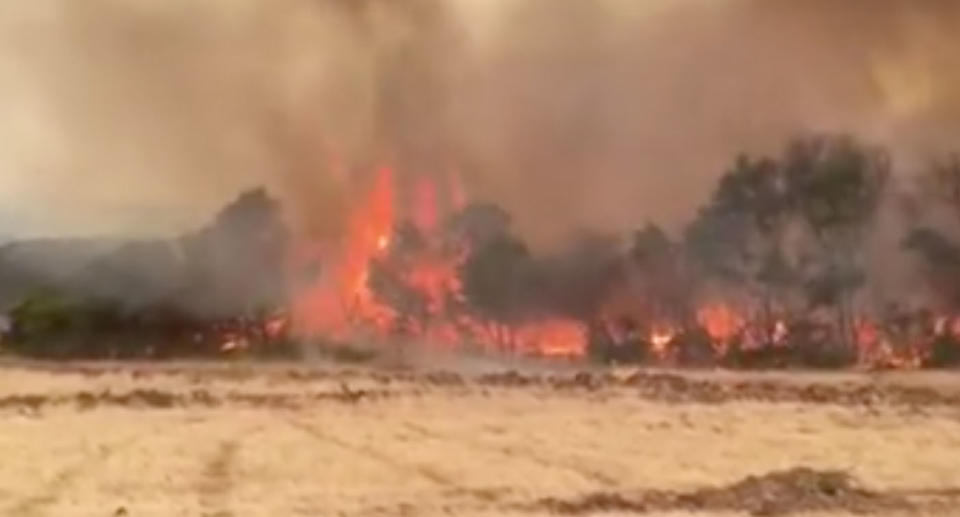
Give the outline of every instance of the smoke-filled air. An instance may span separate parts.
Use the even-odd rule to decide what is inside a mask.
[[[179,355],[257,351],[298,354],[356,343],[584,360],[686,364],[919,367],[960,360],[960,233],[960,28],[960,4],[951,1],[869,0],[779,2],[767,0],[242,0],[39,0],[0,3],[0,211],[0,301],[21,352],[44,356]]]
[[[0,516],[23,517],[351,517],[960,516],[960,0],[0,0]]]

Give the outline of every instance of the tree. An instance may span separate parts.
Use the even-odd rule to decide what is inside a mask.
[[[950,307],[960,307],[960,246],[954,234],[943,224],[939,229],[930,224],[920,224],[908,233],[901,243],[904,249],[913,253],[921,260],[921,266],[930,287]],[[954,153],[941,160],[934,162],[931,168],[921,178],[921,193],[924,210],[928,212],[937,207],[945,208],[955,221],[960,221],[960,154]]]
[[[543,287],[544,304],[552,312],[585,322],[595,321],[601,316],[599,312],[612,291],[625,279],[624,255],[620,240],[610,235],[586,231],[576,236],[567,246],[559,251],[538,261],[539,277]]]
[[[832,306],[836,309],[841,342],[851,348],[855,341],[854,317],[854,295],[865,283],[864,263],[865,259],[864,244],[885,192],[890,172],[890,159],[882,149],[865,146],[847,136],[820,136],[795,141],[789,147],[783,160],[783,168],[792,203],[815,245],[815,259],[807,273],[808,294],[812,304]]]
[[[693,300],[693,279],[681,246],[676,243],[659,227],[652,223],[633,233],[632,242],[622,260],[622,266],[617,266],[614,248],[609,251],[609,279],[613,281],[612,291],[602,303],[603,326],[594,332],[601,337],[605,331],[610,335],[591,343],[598,358],[623,362],[636,362],[644,360],[653,345],[651,338],[657,330],[667,327],[686,326],[694,321]]]
[[[500,239],[509,234],[511,225],[511,217],[505,210],[495,204],[487,203],[474,203],[465,207],[450,218],[445,227],[447,244],[460,250],[467,251],[481,248],[487,243],[493,240]]]
[[[289,244],[289,233],[283,219],[281,205],[265,189],[257,188],[243,193],[219,213],[211,225],[197,233],[181,239],[179,245],[183,250],[186,273],[186,292],[180,294],[181,301],[198,312],[205,314],[233,316],[242,315],[257,315],[285,302],[285,272],[284,263]]]
[[[916,254],[922,259],[922,265],[931,288],[943,298],[950,306],[960,306],[960,246],[938,231],[927,227],[920,227],[911,230],[902,242],[903,248]]]
[[[775,332],[774,309],[785,306],[791,294],[801,285],[809,307],[826,306],[836,309],[840,341],[848,347],[853,343],[853,298],[865,281],[863,244],[882,200],[889,175],[889,158],[881,149],[864,146],[847,136],[814,136],[793,141],[779,160],[739,157],[734,166],[721,179],[711,199],[686,230],[687,250],[705,273],[728,284],[738,286],[761,301],[762,324],[765,340],[770,344]]]
[[[692,320],[693,279],[681,246],[671,240],[667,234],[656,225],[648,224],[645,228],[634,233],[632,246],[629,251],[629,256],[632,263],[639,272],[645,293],[654,305],[653,309],[657,316],[666,320],[685,324]]]
[[[754,159],[742,154],[737,159],[733,167],[722,176],[710,200],[686,230],[685,241],[687,251],[707,275],[741,288],[761,302],[762,325],[767,343],[772,342],[775,329],[774,308],[784,305],[785,291],[795,284],[796,273],[788,258],[785,240],[787,229],[795,217],[791,196],[781,167],[776,161],[766,158]]]
[[[417,261],[422,259],[429,249],[426,238],[414,223],[406,221],[395,227],[386,256],[372,260],[369,266],[368,286],[380,302],[394,309],[399,316],[400,330],[418,327],[422,328],[427,324],[429,316],[427,307],[428,303],[425,294],[417,290],[407,282],[407,276]]]
[[[502,330],[514,323],[520,321],[530,314],[536,288],[534,277],[534,262],[526,246],[520,240],[506,233],[488,240],[480,247],[472,251],[460,270],[464,293],[470,305],[486,319]],[[497,332],[502,345],[510,345],[509,331]]]
[[[51,290],[38,290],[26,296],[10,310],[11,336],[11,345],[14,350],[26,356],[53,358],[102,358],[119,354],[118,347],[131,344],[118,339],[129,327],[128,317],[119,302],[110,299],[73,297]]]
[[[924,179],[925,192],[935,199],[944,204],[954,212],[955,217],[960,218],[960,153],[951,153],[941,160],[935,161]]]

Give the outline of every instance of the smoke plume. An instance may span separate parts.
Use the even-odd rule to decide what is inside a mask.
[[[876,0],[777,2],[766,0],[403,0],[212,0],[200,3],[182,0],[40,0],[0,5],[0,100],[3,104],[0,233],[170,233],[198,225],[241,188],[263,183],[285,197],[301,230],[335,238],[345,211],[375,164],[393,164],[401,181],[416,175],[460,175],[471,194],[500,203],[515,215],[520,232],[536,243],[554,243],[575,227],[627,230],[648,219],[675,226],[687,221],[735,152],[774,152],[792,135],[805,131],[850,132],[891,147],[904,171],[921,165],[930,154],[954,147],[960,125],[960,5],[952,1]]]

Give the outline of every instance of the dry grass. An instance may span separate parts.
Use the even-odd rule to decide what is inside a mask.
[[[892,494],[949,493],[960,485],[960,408],[948,405],[846,405],[733,401],[722,404],[690,402],[676,404],[643,397],[627,386],[567,390],[541,386],[514,388],[472,384],[429,384],[417,378],[389,377],[362,372],[330,374],[270,367],[210,370],[185,366],[174,369],[61,371],[9,367],[0,372],[0,398],[17,394],[64,398],[62,403],[10,404],[0,411],[3,422],[0,446],[0,516],[83,516],[484,515],[546,515],[535,503],[548,497],[569,500],[595,493],[631,494],[644,489],[692,490],[731,484],[746,476],[800,466],[848,471],[870,490]],[[81,391],[97,394],[105,390],[120,394],[136,390],[186,395],[201,389],[218,404],[195,403],[188,396],[169,406],[123,398],[87,407],[77,406],[69,396]],[[352,394],[363,389],[379,389],[380,397],[319,397],[323,394]],[[898,513],[948,515],[947,506]],[[259,406],[241,402],[267,393],[274,396]],[[734,511],[709,515],[745,515]],[[647,515],[693,515],[667,512]]]

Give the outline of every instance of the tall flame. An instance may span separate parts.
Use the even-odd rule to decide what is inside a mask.
[[[360,318],[369,322],[380,328],[386,328],[393,316],[392,311],[374,302],[372,295],[367,285],[370,261],[387,248],[394,223],[394,211],[393,174],[391,168],[383,167],[378,172],[372,188],[367,196],[354,209],[349,218],[347,235],[344,242],[339,245],[316,245],[304,247],[308,259],[319,265],[319,272],[313,283],[300,290],[293,302],[293,316],[296,330],[303,334],[314,336],[327,336],[341,338],[349,331],[353,320]]]
[[[426,343],[450,347],[473,346],[489,351],[507,351],[545,356],[580,357],[586,353],[586,330],[580,322],[558,318],[524,322],[513,325],[485,322],[464,308],[464,296],[458,272],[465,258],[463,253],[443,245],[439,235],[440,206],[436,184],[425,176],[414,183],[409,212],[413,222],[424,238],[425,246],[400,263],[391,263],[392,235],[396,225],[395,193],[392,169],[381,168],[369,192],[355,207],[350,215],[346,235],[342,242],[300,246],[298,269],[312,263],[319,265],[319,273],[294,297],[292,313],[295,331],[302,335],[340,340],[348,339],[360,331],[372,331],[375,335],[385,339],[401,331]],[[376,262],[408,290],[424,301],[421,311],[405,315],[377,299],[369,284],[371,267]],[[454,174],[449,183],[449,208],[461,209],[465,199],[458,179]]]

